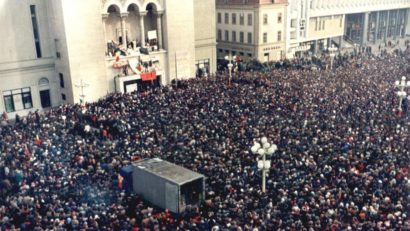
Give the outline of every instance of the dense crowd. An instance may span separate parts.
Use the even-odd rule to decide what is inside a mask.
[[[404,54],[384,54],[377,56],[366,54],[348,56],[343,65],[334,70],[275,69],[268,73],[248,72],[236,73],[230,86],[226,75],[221,74],[204,79],[186,81],[184,88],[176,89],[169,86],[158,88],[146,94],[112,94],[97,102],[85,105],[62,105],[43,114],[36,112],[17,119],[13,125],[3,121],[0,130],[0,230],[271,230],[410,230],[410,169],[409,165],[410,149],[408,100],[404,100],[403,112],[399,113],[394,81],[404,75],[409,61]],[[136,159],[158,157],[206,175],[206,199],[200,206],[190,208],[179,216],[154,207],[139,197],[119,189],[118,178],[119,169]],[[263,136],[279,147],[271,158],[272,165],[267,178],[267,193],[261,191],[261,173],[257,170],[256,158],[250,151],[253,142]]]

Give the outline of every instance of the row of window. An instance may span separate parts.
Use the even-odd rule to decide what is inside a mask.
[[[268,19],[268,14],[264,14],[263,17],[263,24],[266,25],[267,25],[269,20]],[[278,13],[277,19],[277,23],[282,23],[282,13]]]
[[[229,31],[227,30],[225,30],[225,34],[224,39],[225,41],[229,41],[243,43],[245,43],[244,38],[245,34],[243,31],[239,32],[239,40],[237,40],[237,33],[236,31],[232,31],[231,34],[232,36],[230,41],[230,39],[229,35]],[[253,33],[249,32],[247,34],[247,43],[250,44],[252,43],[252,34]],[[218,29],[218,40],[221,41],[222,41],[222,30]]]
[[[16,89],[5,91],[3,91],[3,95],[5,106],[6,112],[13,112],[26,109],[30,109],[33,108],[31,90],[30,86],[25,88]],[[41,103],[43,107],[48,107],[52,104],[48,102],[44,102],[44,95],[41,94],[45,92],[45,91],[40,91],[40,93]],[[59,80],[60,86],[61,88],[65,88],[64,77],[62,73],[59,73]],[[42,85],[48,85],[48,81],[46,78],[42,78],[39,84]],[[66,96],[65,94],[61,94],[62,100],[64,101],[66,100]],[[49,92],[47,89],[46,91]]]
[[[237,23],[237,13],[231,13],[231,24],[234,25],[238,24]],[[245,17],[244,13],[239,13],[239,25],[245,25]],[[248,26],[252,26],[253,22],[253,16],[250,12],[248,15],[247,13],[247,24]],[[229,24],[229,19],[230,19],[229,15],[230,15],[229,13],[224,13],[224,22],[225,24]],[[218,12],[217,15],[217,23],[220,24],[222,23],[222,13]]]
[[[239,25],[245,25],[245,17],[244,13],[239,13]],[[237,13],[231,13],[231,22],[232,25],[236,25],[237,23]],[[250,13],[248,13],[247,16],[247,24],[248,26],[252,26],[253,20],[253,15]],[[230,17],[229,16],[230,14],[228,13],[224,13],[224,22],[225,24],[229,24]],[[218,12],[217,15],[217,20],[218,24],[221,24],[222,22],[222,13]],[[264,14],[263,17],[263,24],[266,25],[268,24],[268,14]],[[282,23],[282,13],[278,13],[277,18],[277,23]]]
[[[24,88],[11,90],[3,92],[3,96],[5,105],[6,112],[12,112],[20,110],[29,109],[33,107],[31,94],[31,90],[28,86],[28,88]]]
[[[237,39],[237,33],[236,31],[232,31],[231,34],[232,35],[230,39],[229,35],[230,35],[228,30],[225,30],[225,32],[224,41],[228,41],[235,42],[244,43],[244,32],[239,32],[239,42]],[[252,34],[253,33],[249,32],[247,34],[247,42],[248,44],[252,44]],[[277,34],[277,42],[283,41],[282,40],[282,31],[278,31]],[[266,32],[264,33],[263,34],[263,43],[267,43],[268,41],[268,33]],[[222,30],[218,29],[218,40],[221,41],[222,41]]]
[[[244,52],[237,52],[234,50],[230,50],[232,51],[228,50],[218,49],[218,51],[220,54],[220,56],[226,56],[230,55],[234,56],[238,55],[243,58],[252,58],[252,53],[248,53],[247,52],[246,57]]]
[[[263,34],[263,43],[267,43],[268,41],[268,34],[269,33],[265,32]],[[283,32],[279,31],[277,33],[277,42],[283,41],[282,40],[282,33]]]

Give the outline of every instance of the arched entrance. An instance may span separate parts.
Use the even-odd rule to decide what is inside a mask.
[[[50,90],[49,81],[48,79],[44,77],[45,78],[41,78],[38,83],[39,87],[39,91],[41,104],[42,108],[46,108],[51,107],[51,103]]]
[[[146,28],[147,34],[147,38],[146,40],[147,46],[158,49],[162,49],[162,19],[161,19],[163,12],[159,10],[157,6],[153,3],[149,3],[146,7],[146,14],[144,22],[144,27]]]
[[[120,9],[117,5],[111,5],[108,7],[107,14],[105,20],[105,37],[107,40],[107,46],[108,52],[112,55],[114,55],[116,50],[118,46],[123,44],[124,40],[123,33],[127,33],[127,30],[123,30],[122,27]]]
[[[142,29],[140,25],[141,18],[142,16],[140,15],[138,6],[135,4],[130,4],[127,9],[128,15],[127,19],[129,30],[129,37],[130,41],[128,41],[128,47],[134,49],[137,47],[141,47],[141,37]]]

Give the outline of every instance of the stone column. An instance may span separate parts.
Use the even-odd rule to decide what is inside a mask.
[[[314,45],[313,54],[316,55],[318,51],[318,40],[315,40],[313,41]]]
[[[379,16],[380,12],[378,11],[377,10],[376,19],[375,28],[375,32],[374,43],[376,43],[379,29]]]
[[[128,13],[121,13],[121,22],[122,36],[122,40],[124,48],[127,49],[127,44],[126,27],[126,20],[128,16]]]
[[[147,12],[145,11],[143,11],[139,13],[140,17],[140,21],[141,37],[141,47],[145,47],[145,31],[144,22],[144,18],[147,14]]]
[[[389,27],[389,23],[390,11],[387,11],[387,18],[386,22],[385,33],[384,40],[387,41],[388,31]]]
[[[410,22],[409,24],[410,16],[410,9],[407,9],[407,11],[405,17],[405,25],[404,23],[405,30],[403,36],[404,37],[408,34],[410,34]]]
[[[162,35],[162,19],[163,11],[157,11],[157,42],[158,50],[159,50],[163,48]]]
[[[400,30],[398,30],[398,28],[400,29],[400,25],[399,20],[400,22],[400,10],[396,10],[396,17],[395,24],[394,35],[397,40],[397,37],[400,37]]]
[[[103,30],[104,35],[103,36],[104,40],[105,50],[106,55],[108,55],[107,45],[106,30],[106,22],[108,18],[108,16],[109,14],[104,13],[106,14],[102,14],[102,18]]]
[[[363,27],[363,31],[362,29],[363,34],[362,35],[362,39],[361,44],[362,46],[367,43],[368,38],[369,16],[370,13],[369,12],[365,12],[364,14]]]

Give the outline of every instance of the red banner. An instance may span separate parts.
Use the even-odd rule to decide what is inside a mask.
[[[156,72],[154,71],[155,72],[151,72],[141,73],[141,77],[142,81],[151,81],[156,79]]]

